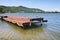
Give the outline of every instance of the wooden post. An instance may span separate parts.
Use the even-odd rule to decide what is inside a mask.
[[[31,25],[31,20],[29,25],[30,27]]]
[[[3,16],[1,16],[1,20],[3,20]]]
[[[43,19],[42,21],[41,19],[41,27],[42,25]]]

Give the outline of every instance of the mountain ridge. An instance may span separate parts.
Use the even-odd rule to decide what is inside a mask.
[[[9,13],[9,12],[12,13],[19,12],[30,13],[41,13],[46,11],[40,9],[34,8],[30,8],[22,6],[17,6],[19,7],[13,6],[0,6],[0,12]]]

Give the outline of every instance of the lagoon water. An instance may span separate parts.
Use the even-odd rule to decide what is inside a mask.
[[[22,16],[27,17],[31,17],[29,18],[36,17],[43,17],[43,18],[48,20],[48,22],[42,24],[44,25],[40,26],[40,23],[36,23],[37,26],[35,28],[23,29],[20,27],[18,27],[18,26],[11,23],[0,20],[0,40],[60,40],[60,14],[58,13],[49,13],[51,14],[47,13],[43,14],[45,13],[6,13],[4,14],[0,14],[1,15],[15,16],[19,16],[20,18],[20,16],[24,17]],[[40,27],[37,27],[38,26]]]

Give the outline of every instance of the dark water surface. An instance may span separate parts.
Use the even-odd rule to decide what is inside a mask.
[[[43,18],[48,20],[48,22],[47,23],[43,23],[43,24],[44,25],[40,26],[40,23],[37,23],[35,24],[39,26],[39,27],[36,26],[35,28],[25,29],[23,29],[19,27],[18,26],[11,23],[0,20],[0,40],[60,40],[60,14],[58,13],[54,14],[54,13],[49,14],[47,13],[45,14],[41,13],[43,14],[40,13],[36,14],[38,13],[33,14],[35,13],[13,13],[9,14],[11,13],[7,14],[8,13],[4,14],[0,14],[0,15],[4,15],[15,16],[21,16],[33,18],[34,17],[43,17]]]

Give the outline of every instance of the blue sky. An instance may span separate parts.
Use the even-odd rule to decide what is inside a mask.
[[[31,8],[37,8],[48,11],[54,11],[52,10],[56,11],[60,11],[60,0],[0,0],[0,5],[11,6],[23,6]]]

